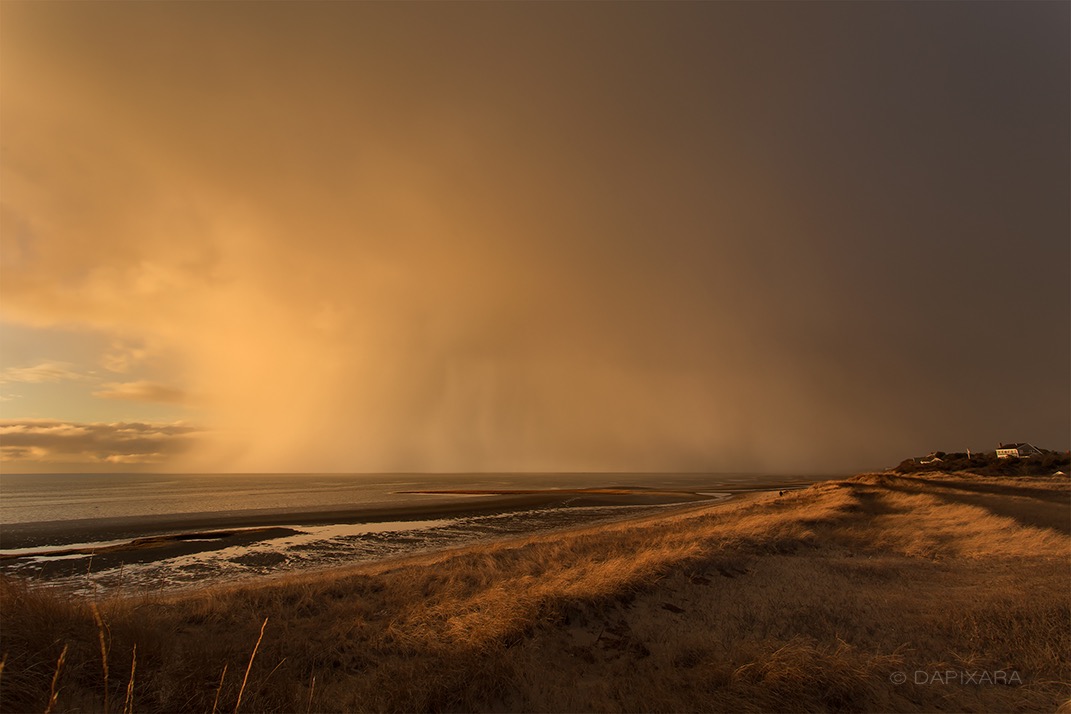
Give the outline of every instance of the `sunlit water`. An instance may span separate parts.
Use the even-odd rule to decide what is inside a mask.
[[[627,486],[690,491],[725,499],[732,492],[804,483],[813,480],[743,475],[650,474],[456,475],[427,476],[306,474],[302,475],[188,475],[90,474],[82,475],[6,475],[0,478],[0,525],[52,522],[59,534],[65,522],[92,518],[104,523],[116,518],[189,514],[218,514],[221,519],[253,511],[303,512],[433,505],[437,502],[456,501],[458,496],[399,493],[403,491],[435,489],[537,489]],[[98,593],[120,587],[124,592],[190,587],[251,577],[362,562],[651,513],[667,506],[592,506],[584,507],[548,507],[417,520],[290,526],[294,533],[249,544],[177,556],[146,563],[127,563],[120,567],[96,568],[87,554],[27,557],[5,563],[3,570],[33,577],[48,573],[48,581]],[[46,538],[33,545],[39,550],[63,542]]]

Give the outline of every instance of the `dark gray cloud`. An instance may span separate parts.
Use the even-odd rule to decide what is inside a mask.
[[[5,460],[14,466],[47,463],[102,463],[117,466],[136,464],[160,464],[188,450],[195,442],[199,429],[180,424],[112,423],[76,423],[45,419],[29,420],[6,420],[0,420],[0,450]]]

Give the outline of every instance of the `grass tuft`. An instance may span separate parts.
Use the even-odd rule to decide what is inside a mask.
[[[238,695],[234,710],[235,714],[237,714],[240,707],[243,695],[247,684],[250,671],[252,668],[255,657],[261,643],[268,620],[267,616],[262,623],[258,637],[250,656],[249,660]]]

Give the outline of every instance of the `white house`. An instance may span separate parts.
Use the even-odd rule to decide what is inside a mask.
[[[1019,443],[1005,444],[1001,443],[997,449],[996,454],[998,458],[1022,458],[1042,455],[1043,452],[1039,449],[1028,443]]]

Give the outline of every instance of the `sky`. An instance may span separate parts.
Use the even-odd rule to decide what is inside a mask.
[[[669,471],[839,473],[882,468],[931,451],[992,450],[1002,440],[1067,450],[1071,425],[1071,4],[1058,2],[690,3],[38,3],[0,2],[0,435],[3,471],[414,472],[529,471]]]

